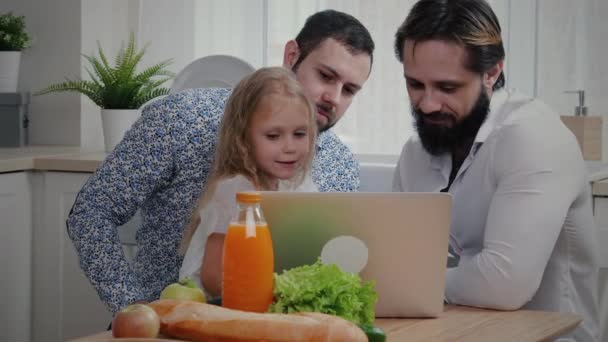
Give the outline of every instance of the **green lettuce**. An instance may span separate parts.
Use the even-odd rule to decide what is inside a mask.
[[[377,297],[373,281],[362,282],[358,275],[342,271],[336,264],[323,264],[318,260],[315,264],[298,267],[287,270],[279,275],[274,273],[274,303],[269,307],[269,312],[284,313],[307,312],[319,312],[338,316],[358,324],[374,324],[374,308]]]

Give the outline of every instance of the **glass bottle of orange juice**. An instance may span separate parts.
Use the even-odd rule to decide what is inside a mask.
[[[271,236],[260,207],[261,197],[259,192],[240,192],[236,194],[237,209],[228,228],[224,242],[223,261],[222,296],[222,305],[228,308],[256,312],[266,312],[273,299],[273,283],[274,257]]]

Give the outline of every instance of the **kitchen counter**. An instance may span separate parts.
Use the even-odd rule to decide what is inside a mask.
[[[75,172],[94,172],[98,166],[105,158],[107,154],[101,151],[93,151],[73,146],[28,146],[19,148],[0,148],[0,173],[34,170],[58,171]]]
[[[377,319],[375,324],[385,330],[388,341],[480,341],[549,341],[574,329],[582,321],[579,316],[572,314],[529,310],[501,311],[488,310],[454,305],[446,305],[444,313],[437,319]],[[107,331],[73,340],[71,342],[99,342],[120,341],[112,338],[111,332]],[[178,341],[170,339],[144,339],[148,341]]]
[[[603,196],[608,197],[608,179],[602,179],[604,180],[600,180],[593,182],[592,190],[594,196]],[[608,177],[608,175],[605,176]]]
[[[94,172],[107,155],[107,152],[89,150],[74,146],[28,146],[19,148],[0,148],[0,173],[35,170],[74,172]],[[390,163],[379,164],[368,160],[365,156],[358,155],[357,157],[362,163],[362,184],[361,191],[378,191],[379,186],[384,191],[390,191],[390,186],[394,165]],[[588,162],[587,166],[591,177],[598,181],[593,181],[593,196],[608,196],[608,171],[605,180],[600,180],[602,172],[597,171],[606,168],[606,164],[595,162]],[[377,185],[379,181],[387,184]],[[370,185],[368,179],[373,181]]]

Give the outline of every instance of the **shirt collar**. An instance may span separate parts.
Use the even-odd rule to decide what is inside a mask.
[[[482,144],[487,138],[493,130],[497,127],[500,122],[499,117],[500,109],[503,105],[507,99],[508,93],[505,89],[501,88],[501,89],[494,91],[490,102],[490,106],[488,115],[483,123],[480,127],[478,131],[474,141],[474,145]]]
[[[328,139],[328,135],[331,133],[328,130],[318,133],[317,138],[315,142],[316,148],[316,152],[320,152],[323,148],[325,140]]]

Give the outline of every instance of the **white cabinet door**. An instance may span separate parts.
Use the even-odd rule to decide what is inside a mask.
[[[598,244],[600,251],[600,257],[599,264],[600,268],[599,277],[599,286],[598,291],[600,303],[600,327],[603,333],[602,341],[608,342],[608,197],[602,196],[594,196],[594,215],[596,222],[598,237]]]
[[[598,243],[600,251],[600,268],[608,268],[608,197],[594,196],[594,215],[596,223],[598,238]]]
[[[33,322],[33,341],[62,341],[104,330],[111,320],[111,316],[80,269],[75,251],[71,241],[67,235],[65,222],[78,192],[90,174],[86,173],[73,173],[45,172],[41,196],[42,212],[36,214],[38,219],[35,224],[34,247],[33,299],[34,303]]]
[[[91,174],[87,173],[53,172],[43,172],[41,186],[36,189],[35,208],[39,208],[35,214],[33,245],[33,314],[32,327],[33,341],[64,341],[102,331],[108,327],[112,317],[81,269],[75,250],[66,230],[66,219],[79,191]],[[128,258],[134,254],[134,232],[140,221],[138,212],[133,219],[118,229],[125,253]]]
[[[25,172],[0,174],[0,276],[3,280],[0,280],[0,341],[29,341],[31,326],[31,278],[32,224],[31,175]]]

